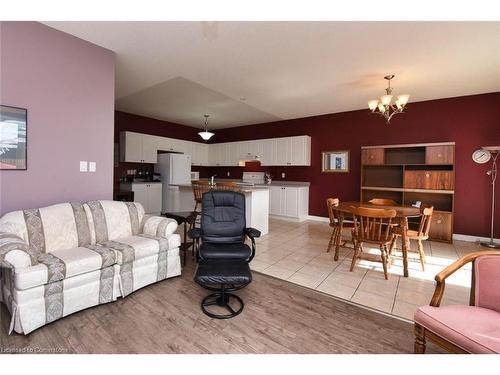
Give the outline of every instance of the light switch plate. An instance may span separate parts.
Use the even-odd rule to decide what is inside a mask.
[[[89,162],[88,166],[89,168],[89,172],[96,172],[96,162]]]
[[[281,178],[285,178],[285,173],[281,173]]]
[[[88,165],[87,161],[80,161],[80,172],[87,172],[88,170]]]

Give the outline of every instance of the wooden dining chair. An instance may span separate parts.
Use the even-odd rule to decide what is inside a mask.
[[[241,191],[240,187],[238,186],[236,182],[217,182],[214,188],[214,189],[219,190],[224,190],[237,191],[237,192]]]
[[[332,229],[332,233],[328,245],[327,249],[327,253],[330,252],[332,246],[335,246],[335,253],[334,258],[335,262],[339,258],[338,249],[336,246],[337,242],[344,241],[340,246],[345,246],[348,240],[342,238],[342,227],[351,227],[354,225],[350,222],[342,221],[341,225],[340,214],[336,208],[340,204],[340,200],[337,198],[327,198],[327,206],[330,223],[329,224]]]
[[[374,198],[372,199],[367,202],[373,205],[388,206],[397,206],[398,204],[397,202],[391,199],[381,198]]]
[[[354,219],[354,227],[352,231],[354,243],[354,253],[350,269],[352,273],[358,259],[382,262],[383,266],[385,280],[389,279],[387,269],[390,264],[390,254],[387,248],[392,242],[394,236],[393,231],[393,220],[396,216],[396,211],[391,209],[366,208],[364,207],[352,207],[352,211]],[[368,243],[378,245],[380,249],[381,255],[379,259],[369,254],[362,254],[361,247],[363,243]]]
[[[197,211],[198,207],[199,204],[201,207],[203,193],[207,192],[211,190],[211,188],[208,181],[192,181],[191,183],[193,191],[195,203],[194,211],[198,212]]]
[[[416,240],[418,243],[418,250],[422,271],[425,271],[425,267],[426,259],[425,253],[422,241],[429,239],[429,234],[432,218],[434,207],[430,205],[422,205],[420,209],[421,217],[419,225],[418,230],[407,230],[407,238],[410,240]],[[397,238],[398,237],[402,236],[402,228],[400,227],[398,228],[394,228],[394,237],[391,244],[390,249],[390,253],[392,254]],[[407,249],[409,251],[411,251],[410,246],[408,240]]]

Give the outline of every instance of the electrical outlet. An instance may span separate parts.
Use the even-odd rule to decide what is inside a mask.
[[[281,178],[283,178],[284,180],[285,176],[285,173],[283,173],[285,172],[281,173]]]
[[[80,172],[87,172],[88,170],[88,165],[87,161],[80,161]]]
[[[88,164],[89,172],[96,172],[96,162],[89,162]]]
[[[231,172],[227,171],[227,177],[230,177],[230,173]]]

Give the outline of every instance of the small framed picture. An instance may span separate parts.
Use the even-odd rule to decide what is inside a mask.
[[[344,150],[340,151],[328,151],[322,152],[322,172],[328,172],[349,173],[349,163],[350,157],[349,150]]]
[[[26,109],[0,105],[0,170],[27,170],[27,111]]]

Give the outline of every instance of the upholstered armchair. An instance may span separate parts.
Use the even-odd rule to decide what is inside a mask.
[[[486,250],[468,254],[447,267],[436,276],[436,289],[429,305],[420,307],[415,314],[415,353],[425,353],[427,339],[450,352],[457,353],[500,353],[500,251]],[[470,302],[468,306],[460,305],[440,306],[445,289],[445,279],[469,262],[472,262],[472,281],[470,297]]]

